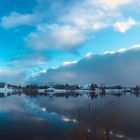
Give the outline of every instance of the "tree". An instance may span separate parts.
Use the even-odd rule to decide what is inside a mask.
[[[91,91],[95,91],[97,87],[97,85],[92,83],[89,88],[90,88]]]
[[[0,88],[4,88],[6,84],[4,82],[0,82]]]

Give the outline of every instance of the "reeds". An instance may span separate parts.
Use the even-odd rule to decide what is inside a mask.
[[[64,140],[117,140],[121,139],[122,140],[126,140],[126,136],[123,129],[123,126],[120,115],[116,108],[115,108],[113,104],[107,106],[107,109],[104,115],[105,116],[99,117],[97,111],[92,108],[90,104],[89,103],[88,109],[81,109],[78,113],[78,123],[75,129],[71,132],[65,135],[65,136]],[[82,115],[85,114],[87,115]]]

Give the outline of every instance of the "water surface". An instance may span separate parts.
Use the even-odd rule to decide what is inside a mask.
[[[75,137],[80,140],[80,136],[89,134],[88,138],[85,139],[90,139],[90,137],[94,137],[95,139],[99,139],[103,136],[109,134],[109,139],[133,139],[135,140],[140,139],[140,97],[132,94],[114,96],[112,95],[103,95],[105,96],[90,94],[86,94],[74,96],[64,96],[60,94],[62,96],[46,96],[42,95],[34,96],[23,94],[15,94],[8,96],[1,96],[0,101],[0,138],[3,140],[37,140],[67,139],[68,137],[72,139]]]

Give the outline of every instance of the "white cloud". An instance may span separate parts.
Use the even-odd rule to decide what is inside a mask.
[[[7,67],[1,67],[0,70],[0,75],[9,76],[9,77],[14,76],[18,74],[18,71]]]
[[[36,30],[28,34],[25,39],[26,44],[30,47],[37,49],[62,49],[66,50],[70,49],[70,50],[78,46],[82,43],[86,41],[90,36],[95,34],[98,31],[105,28],[114,26],[117,31],[124,32],[136,24],[134,19],[130,18],[126,21],[122,21],[116,22],[120,19],[124,19],[123,12],[118,8],[121,6],[125,6],[133,3],[137,4],[139,2],[136,0],[133,1],[131,0],[83,0],[82,3],[80,1],[72,2],[68,5],[64,7],[60,3],[54,2],[55,4],[50,5],[49,10],[45,8],[47,3],[45,0],[41,0],[43,1],[38,1],[38,5],[34,8],[32,14],[23,14],[12,12],[9,16],[5,16],[1,18],[1,26],[7,29],[15,27],[22,25],[34,25],[36,28]],[[51,15],[51,21],[49,16],[49,15]],[[52,21],[52,16],[54,18]]]
[[[64,82],[74,84],[74,83],[83,84],[89,83],[93,82],[99,84],[103,83],[107,85],[116,85],[121,84],[125,86],[132,86],[136,85],[140,82],[139,75],[140,67],[139,63],[140,59],[140,48],[138,49],[127,49],[125,52],[122,48],[120,52],[112,54],[113,55],[93,55],[95,56],[90,58],[92,59],[85,58],[81,60],[77,63],[75,65],[71,65],[68,67],[61,67],[54,70],[48,70],[48,72],[43,74],[38,75],[35,79],[37,80],[33,82],[40,83],[42,83],[47,81]]]
[[[95,23],[91,25],[91,29],[96,30],[94,31],[99,30],[100,30],[106,27],[107,27],[107,25],[103,23]]]
[[[94,34],[98,31],[104,28],[111,27],[114,25],[114,27],[117,31],[124,32],[136,24],[135,20],[131,18],[130,17],[127,21],[123,21],[115,22],[120,19],[124,19],[123,14],[119,8],[121,6],[125,6],[131,4],[132,4],[132,0],[115,0],[117,1],[111,0],[85,0],[81,3],[79,2],[75,2],[67,7],[65,7],[63,13],[60,9],[61,15],[62,16],[58,16],[53,23],[49,23],[49,24],[45,22],[42,24],[37,25],[37,29],[36,31],[29,34],[25,40],[28,45],[28,46],[39,49],[53,49],[51,48],[60,49],[67,49],[65,50],[76,48],[74,47],[80,46],[80,44],[84,42],[88,39],[92,33],[92,35]]]
[[[107,26],[106,22],[102,22],[102,20],[100,20],[104,17],[104,13],[100,10],[96,9],[93,8],[95,7],[88,5],[90,4],[84,1],[83,4],[77,4],[72,6],[68,8],[68,11],[66,15],[64,12],[60,18],[59,16],[55,23],[47,24],[49,23],[38,24],[37,27],[36,31],[29,34],[25,39],[26,42],[29,47],[32,47],[36,49],[50,49],[48,48],[62,49],[66,50],[75,48],[78,45],[86,41],[86,40],[90,33],[92,33],[102,29],[103,28],[107,27]]]
[[[67,25],[63,26],[55,25],[51,25],[50,28],[52,32],[51,36],[53,41],[56,42],[56,46],[65,47],[74,46],[85,41],[85,36],[81,30],[77,28],[72,27]]]
[[[7,66],[8,67],[0,67],[0,80],[7,83],[18,84],[24,84],[22,83],[26,82],[25,69],[18,69],[18,70],[15,68],[11,68]]]
[[[92,2],[91,3],[95,4],[100,5],[106,9],[106,8],[115,9],[119,7],[120,6],[121,6],[132,3],[134,1],[132,0],[88,0]]]
[[[128,48],[121,48],[115,51],[107,51],[103,53],[105,55],[119,53],[123,53],[129,51],[134,51],[132,50],[136,51],[134,50],[140,50],[140,44],[135,44],[137,45],[134,45]]]
[[[87,58],[89,58],[94,54],[92,52],[88,52],[86,55]]]
[[[21,55],[15,57],[11,60],[11,64],[12,66],[14,65],[15,67],[22,68],[27,69],[25,68],[30,68],[34,66],[37,66],[45,64],[50,60],[49,56],[38,53],[33,53],[29,54]]]
[[[116,52],[114,51],[107,51],[103,53],[105,54],[103,55],[110,54],[114,54]]]
[[[63,62],[63,66],[70,66],[70,65],[78,63],[78,61],[74,60],[76,61],[67,61]]]
[[[48,62],[51,58],[51,57],[45,54],[37,53],[30,53],[32,54],[27,54],[21,55],[11,58],[11,59],[8,63],[7,61],[7,66],[1,66],[0,69],[0,80],[6,82],[14,84],[22,84],[26,83],[29,78],[33,76],[35,76],[39,73],[44,73],[48,71],[46,69],[45,71],[42,67],[43,64],[43,66],[48,63]]]
[[[128,50],[126,48],[122,48],[117,51],[120,53],[122,53]]]
[[[140,49],[140,44],[136,44],[132,46],[130,48],[131,51],[131,49],[134,50]]]
[[[99,30],[105,27],[106,26],[106,22],[102,22],[102,20],[106,14],[102,11],[103,10],[99,8],[99,9],[93,5],[89,5],[91,4],[84,1],[82,4],[78,4],[71,7],[68,11],[69,12],[65,14],[61,17],[60,17],[59,21],[65,23],[63,24],[68,24],[72,25],[76,27],[78,27],[82,30],[89,30],[93,31],[95,30]]]
[[[52,49],[52,47],[56,49],[70,49],[74,46],[85,41],[85,35],[80,29],[72,27],[67,25],[63,26],[56,24],[49,25],[47,24],[41,24],[43,25],[38,25],[37,31],[35,32],[30,33],[25,40],[28,46],[30,47],[34,47],[36,49]]]
[[[125,32],[133,26],[136,25],[136,21],[130,17],[130,18],[127,19],[129,20],[117,22],[114,24],[114,28],[118,31],[124,33]]]
[[[105,55],[112,54],[112,55],[116,53],[123,53],[130,50],[132,49],[130,48],[135,49],[131,47],[129,48],[121,48],[115,51],[107,51],[103,53]]]
[[[31,14],[20,14],[16,12],[11,12],[9,16],[5,16],[1,18],[1,26],[2,26],[7,29],[16,27],[22,25],[31,25],[33,22],[34,21],[36,20],[34,16]]]
[[[114,51],[107,51],[103,53],[105,55],[118,53],[122,53],[130,49],[122,48],[118,49],[120,50]]]

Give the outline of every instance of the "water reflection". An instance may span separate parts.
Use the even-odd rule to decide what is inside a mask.
[[[121,139],[127,140],[132,139],[140,139],[140,133],[139,135],[140,125],[140,114],[138,111],[140,108],[140,101],[139,93],[123,93],[108,94],[103,91],[99,93],[91,92],[83,94],[77,93],[70,93],[66,94],[64,93],[46,94],[22,93],[0,93],[0,131],[0,138],[4,140],[18,139],[43,140],[49,139],[52,140],[64,140],[94,140],[92,139],[98,140]]]

